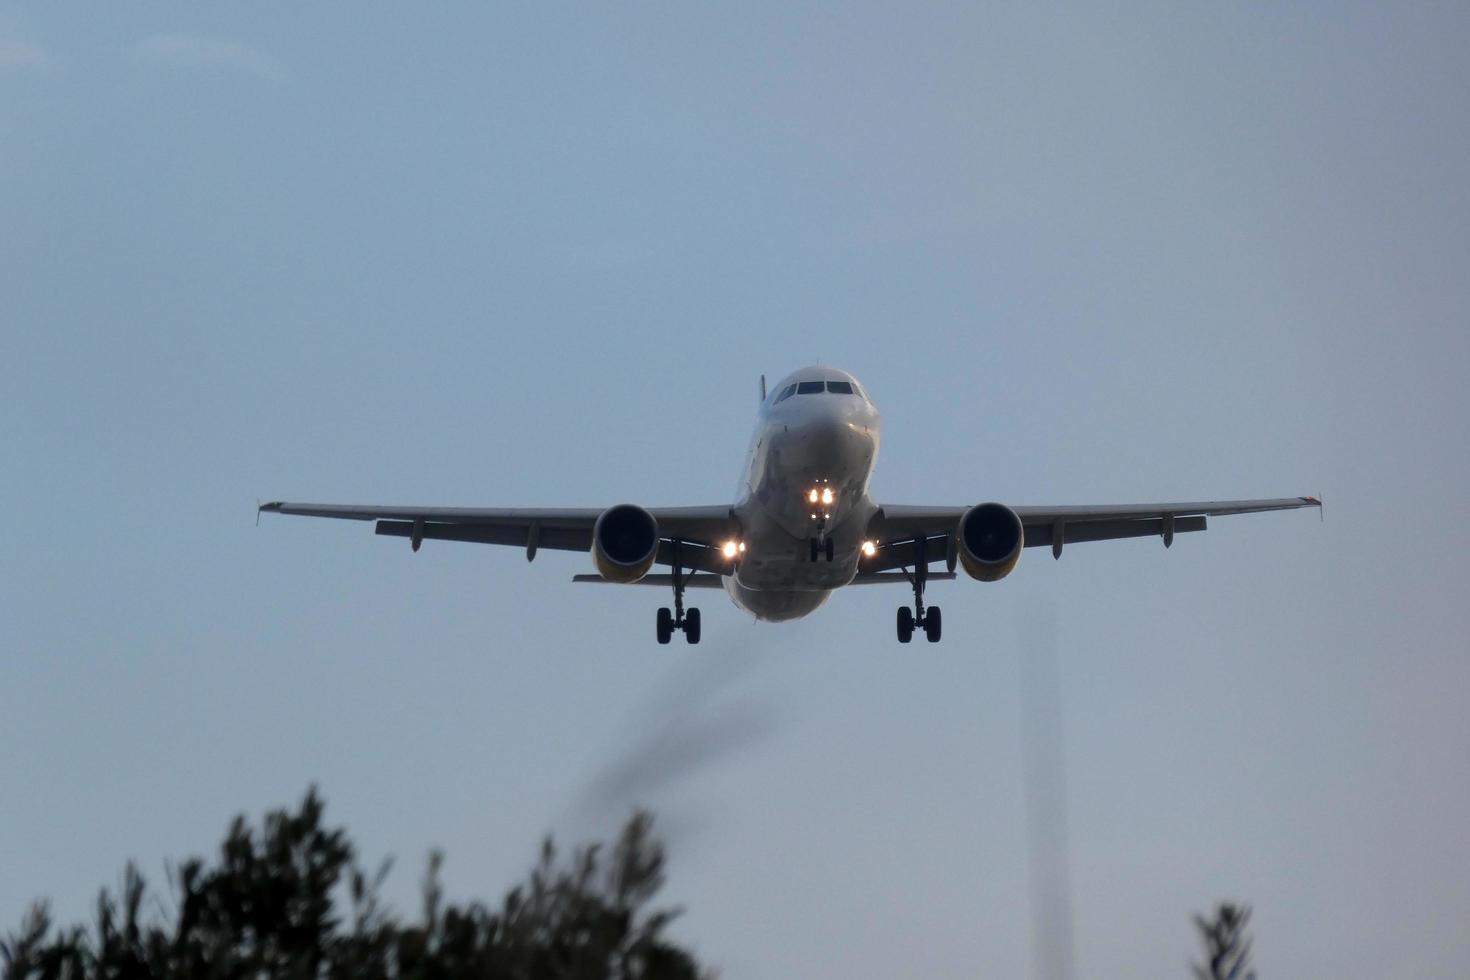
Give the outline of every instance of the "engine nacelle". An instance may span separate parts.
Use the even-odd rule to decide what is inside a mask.
[[[643,578],[651,569],[657,556],[659,537],[656,520],[647,510],[630,504],[621,504],[609,508],[598,517],[593,532],[592,554],[597,571],[606,580],[619,583],[633,583]]]
[[[1024,528],[1020,519],[1013,510],[999,503],[982,503],[967,510],[961,518],[956,532],[958,557],[966,572],[975,579],[988,582],[998,581],[1010,573],[1017,565],[1024,545]]]

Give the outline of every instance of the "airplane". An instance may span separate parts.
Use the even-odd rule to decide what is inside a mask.
[[[869,482],[878,454],[881,426],[877,407],[855,377],[835,368],[814,366],[791,373],[769,391],[761,377],[761,403],[734,504],[650,509],[629,503],[587,509],[398,507],[272,502],[258,506],[260,512],[373,521],[377,535],[407,538],[416,553],[425,539],[521,546],[529,562],[543,549],[590,553],[597,574],[575,574],[573,581],[650,585],[672,589],[673,605],[656,612],[656,639],[666,645],[678,630],[690,645],[701,641],[700,609],[684,607],[687,589],[723,588],[735,605],[763,621],[790,621],[812,614],[839,588],[857,584],[908,584],[915,602],[896,611],[897,641],[908,644],[917,628],[932,644],[942,637],[942,609],[923,602],[928,581],[954,579],[957,565],[979,582],[997,582],[1013,572],[1025,547],[1047,547],[1059,559],[1066,544],[1135,537],[1159,537],[1167,549],[1177,534],[1205,530],[1208,517],[1322,506],[1317,497],[1089,506],[1010,506],[996,501],[957,506],[879,504],[869,497]],[[651,573],[655,565],[669,567],[669,573]]]

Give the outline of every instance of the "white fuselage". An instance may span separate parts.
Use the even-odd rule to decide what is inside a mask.
[[[880,443],[880,415],[852,376],[836,369],[815,367],[796,371],[776,385],[760,408],[735,507],[745,548],[733,573],[722,581],[734,602],[760,619],[778,621],[799,618],[822,606],[833,589],[850,583],[856,574],[866,529],[875,509],[867,490]],[[782,398],[791,385],[805,388]],[[826,560],[829,539],[833,560]]]

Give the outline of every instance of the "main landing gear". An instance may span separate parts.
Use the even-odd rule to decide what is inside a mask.
[[[819,561],[819,556],[824,557],[827,562],[833,562],[835,553],[833,539],[828,536],[823,538],[809,538],[809,561],[814,562]]]
[[[897,637],[900,643],[910,643],[916,626],[924,631],[929,643],[938,643],[942,634],[942,613],[938,606],[924,607],[923,596],[927,578],[928,566],[925,551],[925,540],[921,538],[916,541],[916,559],[913,573],[904,570],[914,589],[914,608],[902,607],[897,610],[896,625]]]
[[[659,644],[669,644],[675,629],[684,632],[687,644],[698,644],[701,636],[701,617],[699,608],[691,608],[686,611],[683,602],[683,594],[687,585],[679,562],[679,540],[674,540],[672,544],[672,584],[674,596],[674,607],[672,611],[668,607],[659,608],[657,615],[657,640]]]

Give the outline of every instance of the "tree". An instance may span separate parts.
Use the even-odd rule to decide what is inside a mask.
[[[442,855],[432,854],[424,879],[421,921],[403,924],[383,908],[377,895],[392,866],[386,861],[371,875],[357,863],[355,850],[344,829],[323,826],[323,803],[313,788],[295,812],[269,812],[257,830],[238,816],[229,829],[215,864],[189,858],[171,875],[176,917],[144,919],[145,902],[151,897],[143,876],[129,864],[118,895],[102,890],[93,925],[54,930],[45,902],[35,904],[18,930],[0,943],[4,980],[101,980],[105,978],[286,978],[290,980],[540,980],[693,980],[703,975],[692,954],[663,936],[679,910],[651,907],[664,881],[664,853],[647,812],[634,812],[608,853],[596,845],[579,848],[564,862],[549,836],[527,881],[511,889],[497,906],[445,904],[440,881]]]
[[[1194,921],[1205,947],[1206,963],[1192,965],[1197,980],[1255,980],[1255,974],[1250,965],[1251,939],[1245,934],[1251,911],[1249,907],[1227,902],[1219,905],[1213,920],[1207,921],[1203,916],[1195,915]]]

